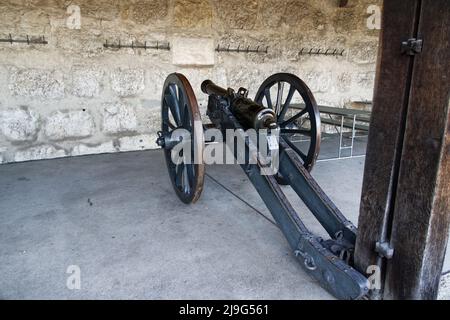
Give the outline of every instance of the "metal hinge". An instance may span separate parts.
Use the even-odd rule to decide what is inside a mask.
[[[414,56],[414,55],[422,52],[423,44],[423,40],[421,39],[411,38],[406,41],[402,42],[401,49],[402,54],[411,55],[409,56]]]
[[[392,248],[388,242],[376,242],[375,252],[377,252],[380,256],[385,258],[388,259],[392,259],[394,253],[394,249]]]

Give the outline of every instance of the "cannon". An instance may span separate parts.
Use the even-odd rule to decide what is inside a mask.
[[[233,151],[233,156],[242,160],[239,164],[259,194],[286,238],[295,256],[300,262],[305,271],[338,299],[358,299],[367,295],[370,285],[369,280],[352,266],[357,229],[341,212],[320,187],[310,174],[318,157],[320,146],[320,116],[314,96],[306,84],[295,75],[284,73],[274,74],[263,83],[257,92],[254,100],[248,98],[248,90],[240,88],[236,91],[230,88],[225,89],[208,80],[202,82],[201,91],[208,95],[207,115],[212,123],[203,123],[195,94],[189,82],[183,74],[173,73],[167,77],[163,87],[161,117],[162,115],[162,128],[158,135],[157,143],[163,149],[171,182],[178,197],[186,204],[196,203],[202,193],[205,168],[203,157],[205,146],[218,142],[214,140],[207,141],[205,132],[212,128],[223,133],[227,130],[238,132],[232,137],[242,140],[243,150]],[[282,185],[290,186],[310,210],[329,235],[327,240],[312,233],[305,225],[298,214],[284,194]],[[268,163],[260,160],[262,146],[267,147],[267,155],[277,160],[276,170],[268,170]],[[245,134],[249,129],[262,134],[254,136]],[[179,148],[188,145],[189,149]],[[181,130],[184,134],[177,134]]]

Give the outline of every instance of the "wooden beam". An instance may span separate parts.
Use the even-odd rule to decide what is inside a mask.
[[[418,5],[418,0],[408,0],[404,1],[385,1],[383,7],[382,27],[381,31],[373,105],[365,167],[355,257],[355,265],[364,275],[369,266],[376,265],[383,269],[383,261],[375,251],[376,241],[387,241],[390,236],[390,229],[394,192],[396,186],[402,146],[408,100],[409,86],[409,80],[412,73],[412,57],[406,57],[401,54],[400,46],[401,42],[414,36]],[[376,298],[380,292],[372,291],[373,297]]]
[[[356,265],[362,272],[370,265],[379,265],[386,277],[381,280],[385,287],[373,297],[389,299],[436,299],[448,236],[450,217],[450,140],[449,134],[450,66],[449,42],[450,26],[450,4],[448,0],[408,0],[404,1],[384,1],[383,28],[371,126],[363,187],[355,260]],[[401,55],[400,43],[410,38],[423,38],[423,52],[413,56]],[[387,260],[375,252],[376,241],[389,243],[394,250],[393,259]]]
[[[438,289],[448,237],[450,217],[450,138],[449,134],[450,116],[449,112],[450,90],[450,2],[446,0],[422,0],[418,35],[424,42],[423,52],[415,56],[413,76],[411,82],[410,99],[407,115],[406,128],[398,182],[391,239],[391,244],[395,251],[393,258],[388,264],[384,297],[398,299],[435,299],[438,293]]]

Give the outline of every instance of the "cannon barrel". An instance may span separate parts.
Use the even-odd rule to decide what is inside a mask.
[[[219,86],[215,84],[210,80],[205,80],[201,85],[201,89],[205,94],[212,95],[216,95],[224,97],[228,96],[229,94],[228,90]]]
[[[272,109],[266,108],[240,94],[235,94],[233,90],[220,87],[215,84],[210,80],[205,80],[201,85],[201,90],[208,95],[214,95],[231,100],[230,110],[242,125],[247,128],[262,129],[262,128],[271,129],[277,128],[275,113]]]

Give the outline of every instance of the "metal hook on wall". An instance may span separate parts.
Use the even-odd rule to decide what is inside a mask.
[[[37,38],[34,39],[28,35],[27,34],[25,39],[14,39],[12,35],[13,34],[9,34],[7,38],[4,38],[0,39],[0,43],[10,43],[11,45],[14,43],[26,43],[27,45],[36,44],[47,45],[48,43],[45,38],[45,36],[40,36],[40,37],[36,39]]]
[[[223,46],[219,44],[218,44],[215,50],[218,52],[227,52],[246,53],[250,53],[267,54],[268,52],[269,46],[268,46],[263,50],[261,49],[261,45],[257,45],[259,46],[253,48],[249,45],[241,49],[242,45],[238,43],[238,47],[232,48],[230,44]]]
[[[170,43],[162,44],[158,41],[157,41],[155,45],[148,45],[146,40],[143,44],[139,44],[139,42],[132,41],[130,45],[123,45],[121,41],[122,40],[118,40],[118,44],[111,43],[106,40],[103,46],[105,48],[121,49],[125,48],[138,49],[142,49],[146,50],[148,49],[165,50],[169,51],[170,49]]]
[[[307,48],[303,47],[298,53],[300,55],[316,55],[335,56],[343,56],[345,49],[339,50],[341,49],[335,49],[329,48],[325,49],[319,48],[309,48],[309,51]]]

